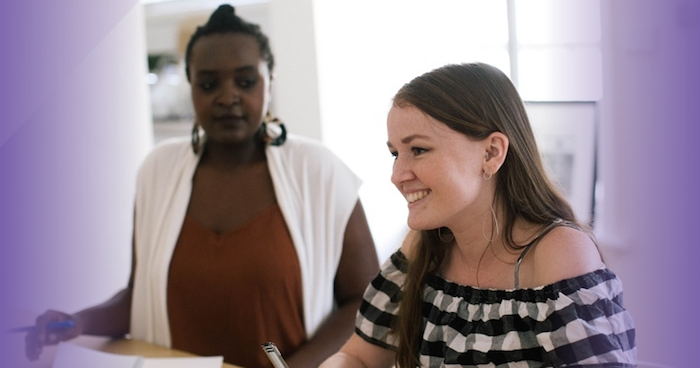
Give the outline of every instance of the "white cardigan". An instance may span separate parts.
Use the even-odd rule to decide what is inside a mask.
[[[334,304],[334,280],[341,255],[345,228],[359,197],[360,180],[336,155],[316,141],[290,134],[282,146],[267,146],[266,154],[277,200],[295,246],[301,270],[306,336],[311,337],[332,311]],[[192,190],[192,180],[199,158],[193,152],[188,139],[176,138],[159,144],[147,157],[138,172],[135,214],[136,269],[132,303],[130,332],[134,338],[169,347],[171,340],[167,310],[166,286],[170,261],[182,226]]]

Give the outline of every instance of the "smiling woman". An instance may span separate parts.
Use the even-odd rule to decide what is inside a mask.
[[[604,264],[588,228],[578,222],[571,207],[546,174],[522,100],[509,78],[498,69],[485,63],[449,64],[414,78],[398,90],[387,118],[388,147],[395,158],[391,180],[407,201],[410,232],[402,246],[382,265],[382,270],[366,290],[353,335],[338,354],[326,361],[321,367],[382,367],[507,366],[596,366],[635,367],[636,353],[634,322],[622,305],[622,282]]]
[[[498,152],[502,157],[508,142],[506,137],[502,135],[495,136],[489,141],[477,141],[449,128],[412,105],[408,105],[401,108],[392,108],[388,114],[389,148],[395,159],[391,180],[407,200],[409,209],[408,224],[410,228],[423,228],[430,229],[442,226],[451,227],[442,223],[441,217],[455,215],[464,210],[464,205],[478,200],[482,202],[489,200],[484,194],[478,199],[481,188],[488,183],[481,179],[482,168],[480,152],[492,152],[492,162],[497,159]],[[500,164],[495,162],[493,167],[488,170],[492,173],[497,171]],[[453,190],[461,187],[466,189],[460,192]]]

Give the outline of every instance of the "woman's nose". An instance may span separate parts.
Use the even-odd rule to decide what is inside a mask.
[[[391,180],[394,185],[398,187],[403,183],[410,180],[414,179],[415,175],[411,169],[409,164],[405,160],[400,157],[397,157],[394,162],[392,171]]]
[[[221,93],[217,101],[220,104],[227,106],[229,106],[240,102],[241,98],[240,91],[235,85],[228,85],[223,88]]]

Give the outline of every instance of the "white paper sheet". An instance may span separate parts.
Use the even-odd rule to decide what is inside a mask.
[[[52,368],[94,368],[98,367],[103,368],[140,368],[142,358],[138,356],[113,354],[99,351],[87,348],[69,343],[61,342],[58,347],[55,359]]]
[[[223,364],[223,357],[219,356],[214,357],[189,357],[167,358],[143,358],[143,365],[139,368],[215,368],[221,368]]]
[[[58,347],[57,353],[52,368],[165,368],[221,368],[223,364],[223,356],[207,357],[144,358],[140,356],[116,354],[103,352],[69,343],[61,342]]]

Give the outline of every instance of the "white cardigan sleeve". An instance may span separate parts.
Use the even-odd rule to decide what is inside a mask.
[[[132,337],[163,346],[170,347],[171,343],[167,306],[167,280],[170,261],[186,212],[192,188],[192,179],[199,158],[193,153],[188,140],[176,139],[159,144],[146,159],[140,168],[137,181],[134,230],[136,249],[136,264],[131,311],[131,323],[130,330]]]
[[[334,309],[334,280],[342,252],[345,229],[351,214],[358,200],[361,181],[336,155],[316,141],[289,134],[287,140],[282,146],[270,146],[267,150],[268,163],[278,202],[285,219],[298,255],[302,276],[304,311],[304,319],[307,336],[311,337]]]

